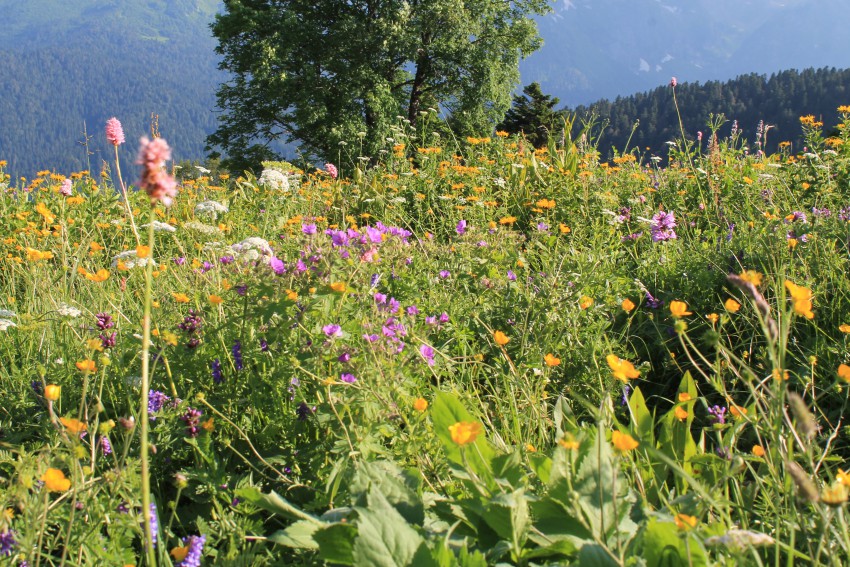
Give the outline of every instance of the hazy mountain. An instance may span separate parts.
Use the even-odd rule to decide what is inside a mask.
[[[538,20],[545,46],[521,65],[523,83],[540,82],[545,93],[560,97],[563,103],[574,105],[650,89],[666,83],[673,75],[682,81],[727,79],[743,73],[768,73],[784,69],[827,66],[850,67],[850,35],[843,30],[850,19],[850,3],[846,0],[628,0],[557,0],[552,13]]]

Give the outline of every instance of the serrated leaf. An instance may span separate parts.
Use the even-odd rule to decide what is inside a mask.
[[[690,538],[687,544],[681,536],[679,530],[673,522],[667,522],[659,521],[655,518],[651,518],[647,524],[642,534],[642,547],[640,555],[645,559],[647,567],[667,567],[673,565],[679,565],[693,567],[705,567],[708,563],[706,552],[699,540],[689,534],[684,537]]]
[[[420,534],[408,524],[401,515],[378,490],[373,488],[367,495],[367,507],[357,507],[358,517],[357,524],[358,536],[354,542],[353,557],[356,564],[380,567],[399,567],[411,565],[419,549],[426,544]]]
[[[317,543],[319,547],[319,555],[321,559],[333,564],[350,565],[354,565],[354,543],[358,534],[357,528],[352,524],[333,524],[314,533],[313,538]]]
[[[495,454],[483,434],[479,435],[475,442],[461,447],[452,440],[449,427],[459,422],[481,422],[470,413],[466,409],[453,393],[440,392],[436,396],[430,412],[436,433],[450,461],[462,468],[468,467],[481,479],[492,482],[491,462]]]
[[[374,488],[380,491],[388,501],[405,519],[408,523],[421,526],[424,521],[424,506],[421,498],[418,493],[420,482],[419,478],[402,470],[393,463],[385,461],[372,462],[374,463],[362,462],[356,472],[349,488],[354,497],[354,505],[365,506],[367,494]]]
[[[319,548],[318,544],[313,538],[313,534],[321,528],[320,525],[304,520],[299,520],[283,530],[279,530],[267,538],[275,543],[289,547],[299,549],[307,549],[314,550]]]

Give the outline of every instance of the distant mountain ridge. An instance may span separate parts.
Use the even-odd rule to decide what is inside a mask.
[[[683,81],[726,80],[744,73],[770,73],[786,69],[829,66],[850,68],[850,34],[846,33],[846,24],[850,19],[850,3],[846,0],[628,0],[558,0],[551,14],[537,20],[544,42],[544,47],[521,64],[524,85],[537,80],[546,93],[559,97],[562,102],[572,106],[650,89],[667,83],[672,75]]]

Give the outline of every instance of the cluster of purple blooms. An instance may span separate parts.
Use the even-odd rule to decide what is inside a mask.
[[[726,421],[726,416],[727,408],[716,405],[708,409],[708,412],[713,423],[723,425]]]
[[[0,531],[0,556],[11,556],[17,544],[17,542],[14,537],[14,532],[11,530],[6,530],[4,531]]]
[[[185,414],[179,418],[186,424],[186,435],[189,437],[197,437],[200,431],[199,425],[201,416],[203,415],[203,411],[193,408],[188,408]]]
[[[244,367],[241,341],[236,340],[233,345],[231,349],[231,353],[233,358],[234,366],[237,371],[241,371]]]
[[[203,321],[200,313],[199,313],[190,308],[188,315],[184,317],[184,321],[178,325],[178,328],[182,330],[186,335],[187,339],[186,347],[191,350],[197,347],[201,341],[201,329],[203,325]]]
[[[325,234],[330,237],[333,248],[339,250],[340,256],[344,259],[351,257],[350,247],[360,247],[358,253],[362,252],[369,253],[375,245],[381,243],[388,237],[396,237],[406,244],[412,233],[405,229],[397,227],[389,227],[379,222],[374,226],[368,226],[362,231],[349,228],[344,230],[340,229],[325,229]]]
[[[652,241],[655,242],[677,239],[677,235],[673,229],[677,226],[673,212],[658,211],[652,218],[650,225],[650,230]]]
[[[183,538],[184,546],[188,547],[188,551],[183,560],[178,563],[176,567],[200,567],[202,554],[206,539],[205,535],[195,536],[194,535]]]
[[[156,421],[156,415],[167,403],[171,401],[171,398],[163,392],[155,390],[150,390],[148,404],[149,421]]]

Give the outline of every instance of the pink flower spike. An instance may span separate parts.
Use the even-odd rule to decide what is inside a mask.
[[[171,158],[171,150],[166,141],[158,137],[152,140],[145,137],[140,140],[141,145],[137,161],[143,168],[142,177],[140,181],[140,186],[149,196],[152,202],[161,201],[166,207],[170,206],[177,194],[177,184],[174,178],[165,171],[165,162]]]
[[[670,82],[670,86],[674,88],[677,86],[677,79],[676,77],[672,77]]]
[[[331,163],[326,163],[325,166],[325,171],[335,180],[338,176],[338,171],[335,165]]]
[[[108,142],[115,146],[125,143],[125,137],[122,125],[116,117],[111,117],[106,124],[106,138]]]

